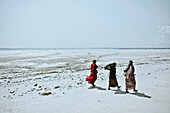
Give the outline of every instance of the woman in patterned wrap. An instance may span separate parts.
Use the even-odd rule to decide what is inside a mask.
[[[93,60],[93,63],[91,65],[91,72],[90,76],[86,78],[86,82],[87,80],[90,85],[91,83],[93,87],[95,87],[94,82],[96,81],[97,77],[97,68],[98,66],[96,64],[96,60]]]
[[[126,91],[126,93],[129,93],[128,90],[134,89],[132,90],[136,92],[138,90],[135,89],[136,85],[135,74],[134,75],[135,70],[133,65],[133,61],[130,60],[129,63],[128,67],[124,70],[125,74],[126,79],[125,77]]]
[[[119,88],[122,86],[118,86],[118,84],[116,76],[116,63],[114,62],[110,64],[109,64],[103,68],[105,68],[105,69],[110,71],[109,79],[109,83],[108,90],[110,90],[110,87],[115,87]]]

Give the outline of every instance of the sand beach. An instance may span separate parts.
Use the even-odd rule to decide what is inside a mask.
[[[57,49],[53,50],[1,50],[0,53],[0,113],[131,113],[169,113],[170,99],[170,58],[170,49],[120,49]],[[133,60],[135,69],[136,79],[138,92],[136,93],[129,89],[129,93],[125,93],[125,78],[122,71],[127,67],[129,60]],[[116,73],[118,82],[121,87],[120,89],[115,88],[111,88],[111,90],[107,90],[109,78],[109,72],[103,67],[112,62],[117,62],[116,70],[117,69]],[[98,71],[98,77],[95,83],[96,87],[92,88],[85,79],[90,73],[90,66],[93,59],[97,59]]]

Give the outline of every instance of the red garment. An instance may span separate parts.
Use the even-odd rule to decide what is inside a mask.
[[[95,82],[97,78],[97,74],[91,72],[90,76],[86,78],[86,82],[87,80],[89,84],[94,84],[94,82]]]
[[[97,70],[97,65],[95,64],[91,64],[91,72],[90,77],[89,75],[86,79],[86,82],[87,80],[89,84],[94,84],[95,80],[96,82],[97,77],[96,68]]]

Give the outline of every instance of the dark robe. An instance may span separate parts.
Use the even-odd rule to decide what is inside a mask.
[[[108,64],[110,65],[105,66],[105,70],[106,69],[110,71],[109,78],[109,87],[114,87],[118,86],[118,84],[116,76],[116,67],[112,64]]]

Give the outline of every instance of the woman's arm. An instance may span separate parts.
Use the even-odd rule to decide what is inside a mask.
[[[106,65],[104,68],[107,70],[110,70],[110,65]]]
[[[127,72],[130,66],[129,64],[128,67],[123,71],[126,72]]]

